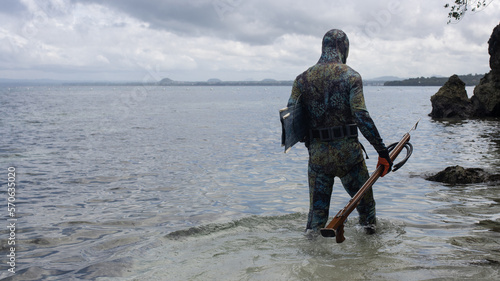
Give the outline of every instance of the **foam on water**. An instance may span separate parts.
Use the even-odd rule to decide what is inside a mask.
[[[351,218],[346,225],[346,242],[339,244],[335,243],[335,239],[305,235],[303,231],[303,223],[307,216],[303,212],[288,215],[267,217],[255,216],[220,224],[210,224],[169,233],[161,241],[161,246],[148,252],[143,256],[144,260],[134,265],[133,271],[140,274],[130,276],[127,280],[327,280],[427,280],[435,278],[468,278],[476,280],[498,276],[494,265],[488,265],[487,259],[480,259],[480,252],[475,253],[478,260],[463,258],[478,250],[458,246],[458,240],[449,245],[446,240],[432,236],[431,231],[443,227],[438,225],[431,225],[423,228],[427,235],[420,235],[406,231],[415,232],[415,226],[408,226],[405,222],[383,219],[379,221],[377,235],[366,235],[363,229],[355,223],[356,217]],[[419,224],[418,229],[423,230]]]

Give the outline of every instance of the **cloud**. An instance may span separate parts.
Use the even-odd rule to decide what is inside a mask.
[[[447,10],[443,8],[445,1],[426,0],[415,2],[390,0],[370,1],[321,1],[317,0],[296,2],[281,0],[270,1],[216,0],[154,0],[132,1],[77,0],[21,1],[7,0],[0,8],[0,78],[23,78],[88,79],[137,80],[148,74],[163,79],[162,75],[177,80],[204,80],[215,77],[227,80],[275,78],[280,79],[291,79],[317,61],[320,53],[322,36],[330,28],[340,28],[346,31],[351,41],[351,48],[348,62],[366,78],[388,75],[411,77],[438,74],[444,75],[486,72],[489,68],[486,43],[493,28],[498,22],[497,16],[499,7],[495,2],[481,12],[467,15],[460,23],[447,25]]]
[[[270,1],[258,0],[251,1],[235,0],[195,0],[187,1],[165,0],[149,0],[137,1],[129,0],[115,1],[93,0],[73,0],[72,3],[95,3],[117,9],[133,17],[150,24],[152,28],[167,30],[176,34],[189,37],[202,36],[209,36],[226,40],[232,40],[244,42],[253,45],[261,45],[272,44],[275,39],[285,34],[294,33],[302,35],[315,35],[320,37],[328,30],[332,28],[344,28],[350,26],[363,26],[365,31],[374,33],[372,29],[378,25],[387,30],[396,17],[399,22],[407,14],[407,10],[412,10],[415,5],[403,4],[395,0],[383,0],[375,2],[366,2],[361,5],[353,1],[307,1],[296,2],[281,0]],[[382,36],[394,33],[381,33],[377,36]]]
[[[25,7],[23,4],[16,0],[5,0],[3,1],[2,2],[2,8],[0,9],[0,13],[7,15],[18,14],[19,14],[24,11],[25,11]]]
[[[61,73],[57,69],[63,70],[71,73],[84,72],[87,76],[93,69],[101,72],[104,68],[110,71],[132,71],[136,76],[138,72],[146,72],[146,68],[154,65],[166,70],[173,69],[188,69],[194,67],[193,59],[184,54],[184,49],[179,44],[179,36],[168,32],[149,28],[149,24],[115,11],[105,6],[61,3],[56,9],[53,5],[50,9],[37,6],[32,2],[27,4],[27,9],[31,11],[31,16],[25,17],[23,24],[12,26],[8,29],[0,29],[0,40],[6,44],[2,44],[1,68],[8,71],[16,67],[20,69],[39,69],[45,72],[50,71]],[[100,75],[94,75],[94,79]]]

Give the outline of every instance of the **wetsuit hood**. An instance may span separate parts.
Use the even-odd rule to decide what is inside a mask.
[[[318,63],[340,63],[345,64],[346,62],[349,50],[349,41],[346,34],[342,30],[336,29],[332,29],[325,34],[323,38],[322,45],[322,53]]]

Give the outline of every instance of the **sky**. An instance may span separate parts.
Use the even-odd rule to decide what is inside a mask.
[[[482,74],[489,71],[488,40],[494,27],[500,23],[500,0],[492,0],[487,7],[476,12],[469,11],[460,22],[447,24],[449,10],[443,7],[452,0],[401,1],[397,0],[360,1],[314,0],[303,1],[269,0],[75,0],[3,0],[0,9],[0,79],[49,79],[67,81],[131,81],[154,82],[166,78],[179,81],[204,81],[215,78],[227,81],[272,79],[291,80],[318,61],[321,51],[321,39],[328,30],[335,28],[344,30],[349,37],[350,49],[347,64],[360,73],[365,80],[384,76],[411,77],[450,76],[454,74]]]

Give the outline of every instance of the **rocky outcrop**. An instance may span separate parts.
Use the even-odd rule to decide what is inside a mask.
[[[429,115],[434,118],[466,118],[470,115],[471,109],[471,103],[467,95],[465,84],[457,75],[452,75],[449,79],[439,90],[436,94],[431,97],[432,111]]]
[[[491,70],[496,72],[499,73],[500,71],[500,24],[494,28],[491,36],[488,42],[488,52],[490,56],[490,58],[489,62]]]
[[[490,55],[489,63],[492,70],[485,75],[474,89],[474,93],[470,100],[468,99],[464,83],[455,75],[451,76],[450,78],[431,99],[433,109],[429,115],[434,118],[458,118],[481,117],[500,117],[500,24],[494,28],[488,43],[489,44],[488,51]]]
[[[495,74],[492,70],[480,80],[480,84],[476,86],[474,90],[474,94],[471,98],[472,109],[471,110],[471,116],[476,117],[500,117],[500,74]]]
[[[500,23],[494,29],[488,43],[488,52],[490,56],[489,64],[490,64],[491,71],[484,76],[480,81],[479,85],[476,86],[474,90],[474,95],[471,99],[472,105],[472,110],[471,115],[475,117],[500,117]]]
[[[491,174],[480,168],[464,168],[460,166],[451,166],[440,172],[432,176],[426,177],[427,180],[446,183],[454,185],[457,184],[464,184],[500,181],[500,174]]]

